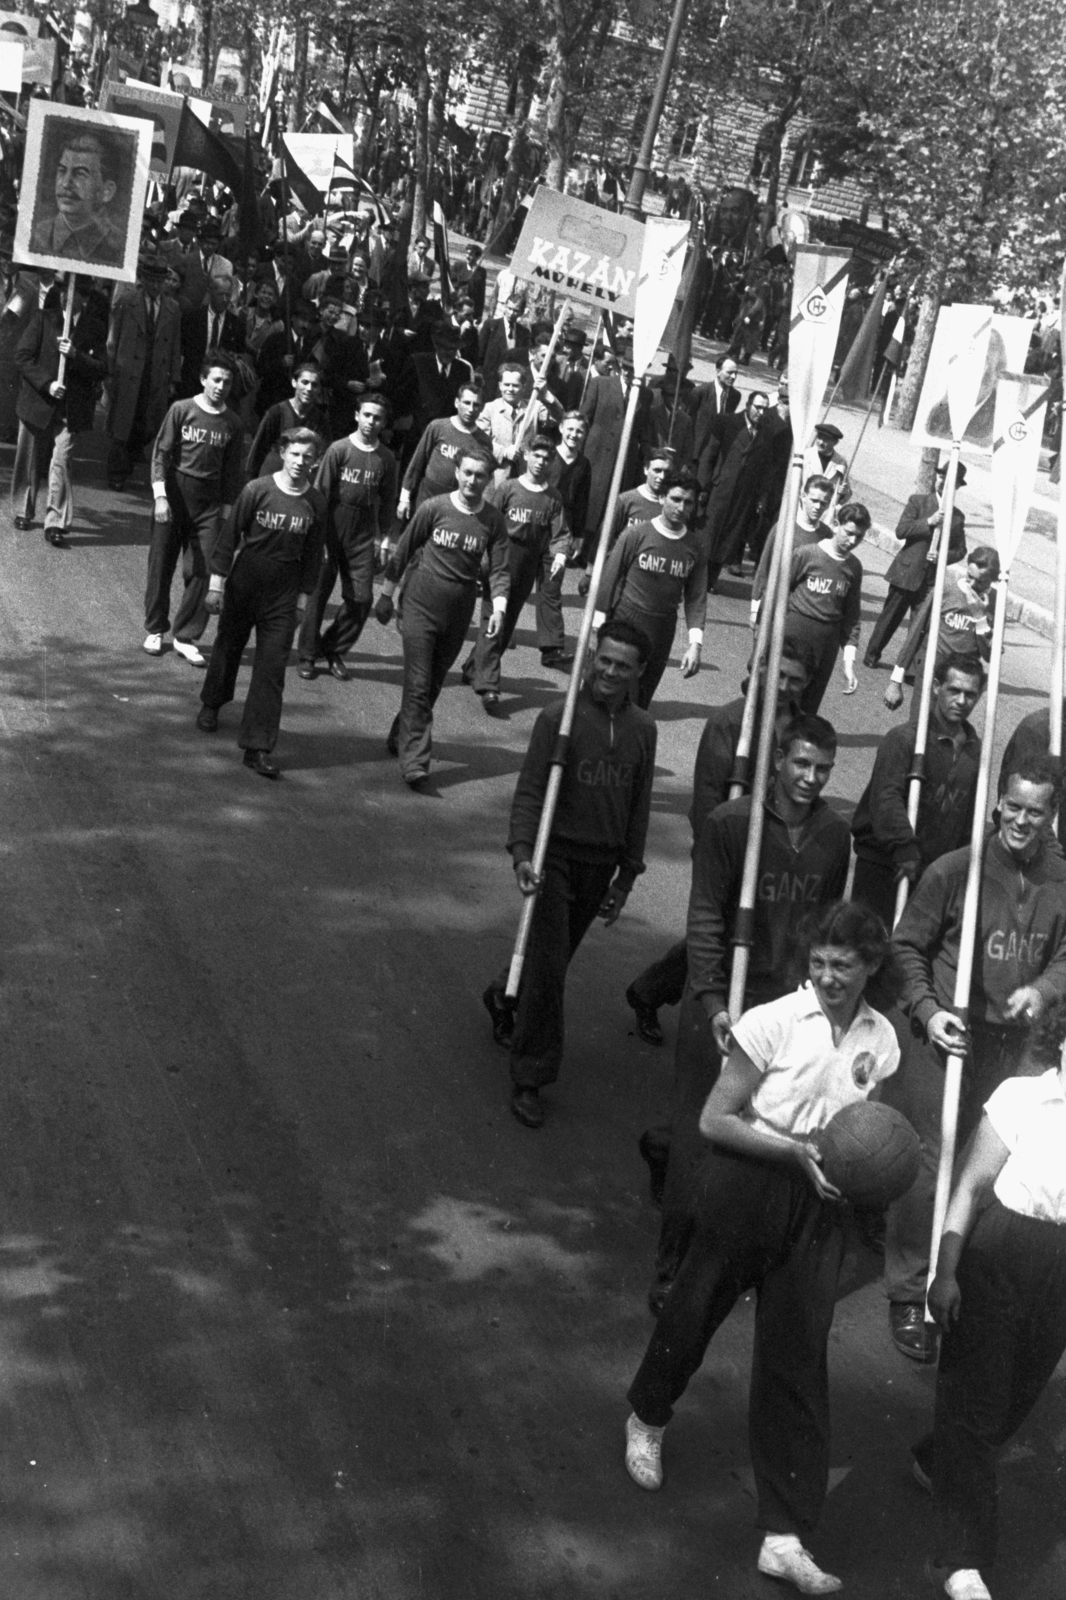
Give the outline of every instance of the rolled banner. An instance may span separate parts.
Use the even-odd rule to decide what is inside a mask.
[[[641,379],[649,368],[665,332],[681,280],[691,224],[687,221],[673,218],[648,217],[644,225],[644,237],[636,291],[633,339],[633,366],[635,378]]]
[[[826,247],[800,245],[796,247],[788,351],[788,386],[793,436],[798,453],[806,448],[823,401],[832,365],[841,314],[846,295],[850,253]]]
[[[991,496],[995,539],[1003,573],[1008,571],[1018,548],[1030,507],[1038,465],[1048,394],[1047,382],[1042,376],[1006,374],[999,379],[996,390],[991,483]]]

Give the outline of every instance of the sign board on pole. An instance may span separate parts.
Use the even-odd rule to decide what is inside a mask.
[[[150,171],[152,176],[165,182],[169,177],[174,158],[184,97],[158,88],[112,82],[107,85],[100,109],[116,114],[141,117],[152,123],[153,130]]]
[[[1004,573],[1009,570],[1023,533],[1031,502],[1038,466],[1048,393],[1047,381],[1041,376],[1004,374],[996,385],[992,455],[991,496],[996,545]]]
[[[637,286],[633,338],[633,367],[636,378],[642,377],[649,368],[662,339],[682,276],[690,227],[690,222],[674,218],[649,217],[644,225],[644,240]]]
[[[22,78],[23,84],[37,84],[50,89],[56,75],[56,40],[52,38],[38,38],[24,41]]]
[[[847,287],[850,253],[828,247],[796,245],[788,355],[788,384],[793,436],[798,450],[806,447],[823,400],[832,364]]]
[[[953,433],[949,376],[957,389],[955,405],[965,382],[971,395],[970,414],[960,438],[965,449],[987,455],[992,453],[996,383],[1003,373],[1023,368],[1034,324],[1031,319],[1003,316],[986,306],[954,305],[941,308],[921,392],[912,439],[921,446],[948,448],[959,435]],[[976,371],[971,364],[979,354]]]
[[[529,280],[605,311],[633,319],[636,311],[636,292],[646,225],[624,215],[612,213],[576,198],[542,187],[536,190],[510,261],[511,271],[517,277]]]
[[[6,39],[0,33],[0,92],[20,96],[22,88],[23,54],[24,48],[22,39]]]

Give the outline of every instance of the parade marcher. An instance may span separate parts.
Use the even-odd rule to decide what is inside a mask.
[[[678,607],[683,603],[689,643],[681,661],[681,677],[692,677],[699,671],[706,617],[707,571],[701,538],[690,527],[696,504],[696,483],[689,475],[670,472],[663,477],[661,512],[649,522],[633,523],[622,533],[604,567],[594,625],[601,623],[606,614],[628,620],[649,638],[649,655],[634,695],[638,705],[647,710],[668,663],[677,626]]]
[[[644,483],[625,491],[618,496],[608,541],[608,552],[612,551],[620,534],[632,524],[652,521],[661,512],[663,484],[668,475],[673,471],[677,458],[673,450],[664,446],[653,446],[646,455]],[[590,579],[586,572],[579,581],[578,594],[588,594]]]
[[[257,381],[256,404],[259,415],[263,416],[270,407],[287,399],[291,390],[293,374],[298,366],[311,361],[319,371],[321,381],[321,367],[313,352],[319,335],[314,308],[308,302],[295,302],[289,314],[291,337],[284,327],[266,336],[259,350],[255,363]],[[320,401],[325,406],[323,386]]]
[[[793,448],[793,439],[787,382],[782,381],[778,387],[774,405],[763,422],[761,432],[761,454],[763,462],[763,485],[755,528],[748,536],[748,546],[757,571],[761,566],[769,532],[779,520]]]
[[[376,545],[384,531],[391,525],[398,493],[396,457],[379,439],[391,416],[387,400],[367,392],[358,403],[355,433],[330,445],[319,465],[315,486],[324,499],[326,520],[325,556],[301,625],[298,645],[300,678],[314,679],[316,658],[324,656],[332,676],[345,682],[350,675],[343,658],[359,639],[372,605]],[[321,634],[323,614],[339,574],[343,600],[329,628]]]
[[[999,785],[1003,786],[1005,774],[1020,761],[1048,755],[1050,751],[1050,709],[1046,705],[1043,709],[1030,713],[1016,725],[1006,746],[1001,761]],[[1057,822],[1057,833],[1060,844],[1066,848],[1066,807],[1059,806]],[[1063,725],[1066,726],[1066,699],[1063,703]]]
[[[694,1222],[694,1176],[703,1146],[698,1131],[699,1113],[730,1048],[729,994],[733,949],[752,803],[751,795],[721,805],[704,822],[695,838],[687,930],[688,981],[678,1025],[671,1125],[654,1280],[648,1298],[654,1314],[660,1309],[691,1239]],[[774,776],[765,806],[745,1003],[761,1004],[786,994],[796,980],[793,963],[799,924],[811,908],[839,899],[845,889],[850,857],[848,824],[820,799],[836,759],[836,732],[826,720],[803,712],[783,727],[773,758]],[[658,1129],[658,1162],[666,1140]]]
[[[418,388],[419,397],[414,420],[414,437],[419,440],[431,422],[450,418],[460,390],[473,384],[474,374],[470,365],[458,356],[459,338],[457,330],[445,321],[434,324],[431,335],[431,352],[415,352],[411,357]],[[479,403],[484,399],[479,393]]]
[[[14,362],[20,380],[16,404],[19,426],[11,488],[15,529],[32,527],[40,481],[47,473],[47,498],[43,529],[46,541],[61,548],[73,520],[74,507],[71,471],[74,440],[79,433],[92,430],[97,387],[107,373],[107,324],[86,299],[87,280],[75,281],[70,338],[63,335],[63,313],[57,302],[35,310],[15,347]],[[60,359],[67,357],[63,383],[58,382]]]
[[[463,383],[458,389],[454,401],[454,415],[430,421],[423,432],[405,471],[396,513],[402,521],[429,499],[450,493],[457,485],[457,466],[464,453],[472,449],[477,453],[492,450],[488,434],[478,424],[482,395],[473,383]]]
[[[885,1282],[893,1343],[902,1354],[921,1362],[936,1360],[936,1340],[925,1322],[924,1307],[934,1191],[938,1164],[946,1056],[955,1052],[965,1057],[957,1146],[962,1150],[979,1117],[981,1104],[1004,1079],[1022,1070],[1027,1025],[1052,1000],[1066,993],[1066,863],[1045,837],[1062,794],[1059,762],[1044,757],[1020,761],[1001,777],[995,834],[985,843],[967,1024],[953,1010],[970,849],[954,851],[928,866],[892,936],[904,973],[902,1005],[912,1033],[893,1100],[922,1139],[921,1168],[912,1188],[889,1208],[886,1236]]]
[[[538,715],[515,790],[507,842],[521,894],[538,893],[516,1006],[505,998],[507,968],[493,980],[483,994],[497,1044],[509,1046],[513,1113],[525,1127],[540,1128],[545,1117],[539,1091],[557,1080],[563,1057],[565,984],[569,963],[597,915],[610,927],[622,912],[636,877],[644,870],[644,849],[650,810],[657,733],[653,719],[634,704],[634,692],[647,652],[646,640],[632,624],[616,619],[603,624],[579,694],[544,869],[539,881],[531,868],[535,841],[565,701],[553,701]]]
[[[736,384],[738,372],[736,360],[730,355],[724,354],[718,358],[714,379],[708,384],[697,388],[692,398],[694,421],[693,470],[706,449],[710,436],[711,425],[717,418],[734,412],[739,405],[741,396]]]
[[[869,512],[859,502],[840,507],[837,526],[826,538],[793,552],[785,634],[810,655],[811,675],[802,702],[803,710],[817,713],[832,675],[838,651],[843,650],[844,694],[854,693],[858,686],[854,668],[859,638],[863,568],[853,552],[871,526]]]
[[[520,439],[525,412],[521,394],[529,375],[528,368],[517,362],[503,362],[498,371],[498,395],[484,405],[478,418],[478,425],[489,434],[493,454],[497,464],[495,481],[500,484],[512,475],[512,470],[522,454]]]
[[[325,404],[329,413],[331,438],[338,438],[352,432],[357,398],[368,388],[369,364],[362,341],[350,334],[341,332],[338,325],[343,315],[343,302],[339,295],[327,292],[322,298],[319,312],[321,324],[318,336],[310,352],[321,368]]]
[[[490,635],[487,630],[493,614],[490,604],[484,606],[479,638],[463,669],[463,677],[480,697],[485,710],[492,713],[499,703],[501,657],[508,647],[523,608],[541,574],[546,556],[550,559],[549,577],[560,575],[565,566],[570,533],[559,493],[550,487],[548,476],[555,447],[549,436],[536,435],[525,450],[525,469],[520,477],[492,486],[486,498],[502,512],[507,526],[510,582],[506,611],[498,628]]]
[[[282,434],[296,427],[309,428],[321,437],[323,451],[328,441],[329,419],[322,401],[321,373],[316,362],[303,360],[293,370],[291,398],[274,403],[264,414],[255,435],[246,463],[246,474],[249,480],[276,472],[281,468],[280,441]]]
[[[947,568],[936,640],[936,662],[940,662],[949,654],[971,655],[986,662],[990,657],[996,598],[991,589],[1000,573],[999,555],[992,546],[978,546],[957,563]],[[930,591],[914,614],[883,697],[884,705],[891,710],[897,709],[903,701],[903,686],[908,673],[914,672],[916,684],[920,685],[929,643],[933,596]],[[911,719],[916,720],[920,697],[920,687],[912,694]]]
[[[911,722],[893,728],[879,742],[871,778],[856,807],[851,823],[856,860],[852,897],[869,905],[892,927],[898,883],[905,877],[912,889],[931,862],[966,845],[970,837],[982,743],[969,721],[986,681],[982,664],[973,657],[948,655],[939,664],[934,679],[917,822],[912,829],[908,816],[908,800],[917,729]]]
[[[308,429],[295,428],[282,438],[282,470],[244,486],[212,551],[208,610],[220,614],[217,634],[200,697],[202,705],[196,724],[204,732],[217,732],[219,709],[233,700],[241,659],[253,628],[257,636],[252,672],[237,739],[246,766],[267,779],[279,778],[279,768],[270,758],[279,734],[286,665],[296,625],[314,585],[324,533],[324,503],[310,482],[319,447],[318,436]]]
[[[1023,1075],[1006,1079],[989,1097],[949,1203],[928,1305],[943,1335],[937,1378],[933,1430],[913,1450],[915,1477],[932,1489],[937,1525],[935,1567],[949,1600],[991,1600],[985,1579],[995,1562],[997,1539],[996,1458],[1035,1406],[1066,1350],[1066,1091],[1066,1068],[1062,1059],[1063,1009],[1057,1004],[1032,1026]]]
[[[196,644],[207,626],[208,612],[205,602],[214,547],[240,487],[243,428],[237,415],[226,405],[234,373],[230,356],[209,350],[201,366],[201,394],[175,402],[167,412],[152,450],[151,479],[155,502],[146,587],[144,651],[161,656],[170,622],[170,588],[178,557],[182,556],[184,591],[174,622],[173,649],[196,667],[207,663]]]
[[[501,512],[483,498],[493,472],[492,456],[473,441],[455,462],[456,490],[425,502],[415,513],[389,559],[374,616],[385,626],[393,615],[393,593],[416,555],[420,558],[406,582],[402,600],[403,684],[401,706],[386,741],[391,754],[399,755],[401,775],[410,788],[419,788],[429,774],[433,710],[448,672],[460,652],[476,603],[483,558],[487,559],[493,612],[485,632],[496,633],[506,609],[509,585],[507,527]]]
[[[235,358],[243,353],[246,347],[244,322],[239,313],[230,308],[233,279],[225,274],[209,279],[206,302],[198,307],[186,307],[182,314],[181,331],[182,366],[178,398],[190,398],[199,391],[199,372],[206,350],[224,351]]]
[[[185,255],[183,264],[181,301],[183,307],[199,307],[206,301],[211,278],[218,277],[233,278],[233,266],[231,261],[219,252],[222,236],[221,223],[214,216],[206,216],[198,223],[197,242]]]
[[[746,701],[747,679],[741,685],[741,697],[711,710],[705,722],[695,758],[692,801],[689,810],[694,852],[704,823],[717,807],[728,800]],[[626,990],[626,1000],[634,1011],[636,1031],[648,1044],[661,1045],[664,1040],[657,1013],[662,1005],[680,1005],[688,977],[687,944],[683,937],[660,959],[644,970]],[[796,646],[785,640],[782,649],[776,703],[777,736],[799,712],[799,702],[808,677],[807,663]],[[761,722],[763,695],[760,690],[756,704],[756,730]]]
[[[493,401],[499,391],[499,377],[503,362],[513,363],[521,352],[528,351],[531,341],[529,325],[521,320],[526,305],[524,293],[515,288],[505,301],[500,315],[482,324],[479,340],[479,366],[483,379],[485,401]]]
[[[591,372],[580,411],[587,425],[585,447],[591,470],[588,509],[588,529],[598,531],[604,518],[616,458],[620,444],[626,404],[627,387],[619,370],[619,361],[611,354],[607,354]],[[623,477],[623,483],[630,481]]]
[[[759,507],[765,484],[765,453],[762,442],[762,427],[770,405],[766,393],[752,392],[742,413],[721,415],[712,422],[698,469],[701,496],[706,496],[709,589],[713,592],[723,566],[739,574],[747,540],[756,530]]]
[[[626,1424],[626,1467],[638,1486],[652,1491],[662,1486],[662,1433],[717,1330],[744,1294],[757,1291],[748,1432],[757,1496],[756,1523],[763,1536],[757,1564],[760,1573],[789,1582],[806,1595],[838,1591],[842,1581],[820,1569],[803,1544],[815,1530],[828,1490],[830,1433],[827,1349],[845,1246],[845,1209],[823,1170],[816,1136],[840,1108],[875,1096],[899,1064],[899,1047],[890,1022],[863,997],[875,978],[888,987],[892,958],[884,927],[866,908],[837,902],[812,915],[802,933],[808,980],[795,992],[748,1010],[734,1025],[724,1068],[698,1116],[704,1148],[699,1180],[699,1213],[694,1235],[627,1396],[633,1410]]]
[[[832,497],[832,490],[829,481],[817,475],[803,482],[793,533],[793,552],[832,536],[832,528],[823,519]],[[760,605],[768,582],[772,541],[767,538],[753,581],[751,605],[751,627],[757,628]]]
[[[907,615],[912,615],[933,588],[943,515],[941,501],[948,468],[946,461],[937,472],[937,493],[911,495],[894,531],[904,545],[894,558],[885,576],[889,591],[870,637],[862,662],[866,667],[876,668],[890,640]],[[949,565],[964,561],[966,556],[965,515],[956,505],[953,510],[948,557]],[[956,491],[966,482],[966,469],[960,462],[956,478]]]
[[[832,495],[829,507],[831,517],[835,507],[851,500],[851,486],[848,480],[847,464],[843,456],[835,447],[843,438],[843,432],[833,424],[822,423],[814,425],[815,442],[804,452],[803,471],[804,481],[816,475],[826,478],[831,485]]]
[[[588,549],[592,468],[585,451],[588,429],[583,413],[577,411],[564,414],[559,425],[559,439],[548,473],[548,482],[560,495],[571,536],[567,565],[582,565]],[[538,581],[536,597],[536,642],[542,666],[555,670],[566,670],[574,657],[567,650],[561,591],[565,574],[546,553]]]
[[[139,265],[137,286],[113,305],[108,334],[109,403],[106,427],[111,441],[107,462],[108,485],[113,489],[122,490],[134,464],[157,433],[179,382],[181,370],[180,314],[177,302],[161,292],[168,268],[162,260],[145,255]]]

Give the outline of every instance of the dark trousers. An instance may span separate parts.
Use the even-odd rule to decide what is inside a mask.
[[[696,1179],[708,1146],[697,1125],[706,1100],[720,1075],[721,1059],[714,1041],[712,1026],[701,1001],[686,989],[678,1022],[670,1131],[654,1129],[651,1136],[660,1149],[668,1142],[669,1153],[663,1195],[659,1240],[656,1254],[653,1292],[673,1284],[695,1233],[697,1200]]]
[[[542,556],[537,577],[536,620],[536,640],[538,649],[565,649],[565,632],[562,603],[562,592],[565,569],[557,573],[554,577],[550,576],[552,558],[547,551]]]
[[[806,652],[811,667],[811,675],[800,699],[800,709],[804,712],[817,713],[832,676],[839,648],[839,629],[835,623],[823,623],[791,612],[786,619],[785,638]]]
[[[491,600],[483,602],[480,631],[472,657],[473,667],[472,685],[476,693],[499,692],[501,677],[501,658],[509,645],[523,608],[533,590],[542,566],[542,553],[539,549],[518,545],[512,541],[509,546],[510,585],[506,610],[498,633],[491,638],[486,635],[486,626],[492,615]]]
[[[997,1535],[996,1463],[998,1452],[1024,1422],[1052,1375],[1066,1347],[1066,1230],[1053,1222],[1023,1217],[995,1201],[979,1218],[963,1252],[958,1270],[961,1304],[958,1322],[943,1338],[937,1379],[934,1430],[915,1449],[915,1456],[932,1478],[937,1522],[937,1565],[950,1569],[989,1569],[995,1560]]]
[[[557,1081],[564,1049],[565,980],[569,964],[599,909],[616,872],[615,863],[585,863],[550,849],[545,864],[542,884],[535,907],[517,1003],[510,1059],[510,1072],[514,1087],[537,1089]],[[505,968],[492,985],[502,995],[508,976]]]
[[[650,653],[638,683],[635,698],[638,705],[647,710],[668,664],[676,633],[677,621],[676,615],[665,617],[654,617],[619,605],[612,614],[617,618],[625,620],[639,629],[647,637],[650,647]]]
[[[852,888],[852,900],[863,903],[880,916],[887,930],[891,931],[894,919],[897,888],[894,869],[881,863],[857,856]]]
[[[874,626],[865,653],[867,657],[876,660],[880,658],[891,639],[905,619],[918,607],[932,586],[934,574],[933,564],[929,564],[930,572],[917,589],[904,589],[891,584],[882,610]]]
[[[202,704],[217,709],[233,700],[241,658],[254,627],[256,642],[251,678],[237,740],[241,748],[271,752],[276,744],[280,724],[286,666],[294,635],[300,569],[297,563],[277,561],[246,551],[238,555],[226,584],[218,629],[201,694]]]
[[[757,1294],[749,1415],[749,1439],[758,1499],[757,1526],[770,1533],[807,1535],[816,1525],[827,1491],[829,1462],[828,1341],[844,1244],[843,1229],[831,1205],[820,1200],[807,1180],[785,1167],[712,1149],[707,1152],[699,1174],[699,1224],[628,1395],[635,1414],[647,1425],[666,1425],[676,1402],[701,1364],[710,1340],[742,1295],[755,1287]]]
[[[184,590],[174,622],[174,637],[189,643],[202,637],[209,617],[204,603],[209,581],[209,563],[218,534],[220,490],[217,482],[190,477],[178,472],[167,482],[167,498],[171,514],[168,523],[153,521],[149,551],[145,604],[145,628],[147,633],[165,633],[170,625],[170,589],[179,554],[182,559]]]
[[[141,460],[145,447],[152,442],[155,433],[147,426],[147,417],[150,395],[150,387],[142,381],[137,408],[137,413],[131,426],[128,437],[124,440],[112,438],[107,457],[107,472],[109,480],[124,482],[135,464]]]
[[[644,1004],[656,1009],[664,1005],[676,1005],[680,1003],[684,994],[688,973],[686,940],[682,939],[670,948],[665,955],[642,971],[630,986],[635,996]]]
[[[392,728],[398,743],[401,772],[405,779],[424,775],[428,771],[432,747],[433,708],[439,696],[447,674],[459,654],[471,620],[476,600],[475,585],[437,580],[417,568],[405,587],[402,604],[402,634],[404,671],[401,706]]]
[[[313,663],[317,656],[341,656],[357,642],[369,614],[372,602],[375,543],[377,532],[376,520],[364,525],[363,519],[343,514],[344,508],[338,508],[326,542],[325,553],[317,582],[308,603],[298,640],[299,660]],[[325,609],[339,575],[341,586],[341,605],[325,634],[321,631]]]
[[[941,1143],[941,1115],[945,1076],[945,1060],[924,1037],[924,1029],[915,1024],[903,1039],[900,1068],[884,1085],[883,1100],[905,1114],[921,1140],[921,1162],[917,1179],[904,1196],[890,1207],[887,1214],[884,1282],[888,1299],[894,1303],[924,1304],[929,1267],[930,1234]],[[972,1056],[965,1062],[958,1120],[957,1153],[961,1151],[980,1120],[983,1104],[994,1089],[1008,1077],[1022,1075],[1026,1029],[988,1026],[971,1020]]]

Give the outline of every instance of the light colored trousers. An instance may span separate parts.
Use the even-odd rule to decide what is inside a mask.
[[[53,438],[52,428],[35,429],[20,420],[11,488],[13,514],[33,521],[44,465],[48,465],[47,501],[44,528],[69,529],[73,519],[73,498],[70,465],[75,435],[63,421]]]

